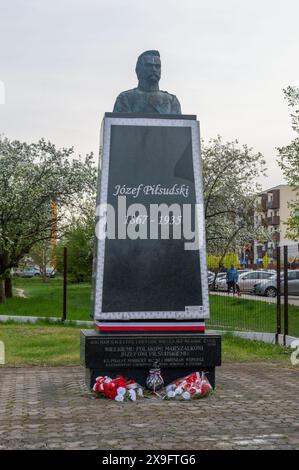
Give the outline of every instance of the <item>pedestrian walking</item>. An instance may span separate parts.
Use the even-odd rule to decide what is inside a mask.
[[[231,264],[231,266],[227,271],[226,275],[227,287],[227,293],[229,294],[232,288],[234,295],[236,292],[237,289],[238,294],[240,290],[238,284],[237,286],[239,275],[238,277],[238,272],[236,268],[235,268],[233,264]]]

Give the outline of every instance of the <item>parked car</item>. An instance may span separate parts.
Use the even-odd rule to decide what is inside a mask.
[[[267,280],[264,280],[254,285],[253,292],[254,294],[263,296],[272,297],[276,297],[277,293],[277,279],[276,275],[271,278]],[[295,270],[288,270],[288,291],[289,295],[299,295],[299,269]],[[284,276],[285,275],[281,274],[281,293],[285,292],[284,291]]]
[[[40,272],[39,268],[33,267],[25,267],[27,268],[19,269],[15,270],[13,274],[18,277],[24,277],[24,278],[28,277],[28,278],[40,276]]]
[[[45,271],[46,277],[55,277],[56,273],[56,271],[51,267],[46,267],[46,273]],[[43,274],[40,270],[40,274],[42,275]]]
[[[237,270],[239,275],[245,273],[246,272],[250,272],[253,270],[247,269],[239,269]]]
[[[35,266],[36,267],[32,266],[33,267],[28,267],[20,269],[14,270],[12,274],[14,275],[12,276],[27,278],[37,277],[42,275],[40,268]],[[46,269],[46,276],[49,277],[55,277],[56,271],[52,269],[54,268],[48,267]]]
[[[275,277],[275,271],[266,271],[261,270],[257,271],[246,271],[239,274],[238,284],[241,292],[251,292],[255,284],[257,284],[258,279],[259,281],[270,279]],[[217,280],[215,286],[216,290],[222,291],[226,291],[227,289],[226,277],[223,279]]]
[[[212,276],[208,276],[208,285],[210,290],[215,290],[215,284],[218,280],[225,279],[226,277],[226,272],[220,272],[222,273],[217,273],[216,280],[216,282],[215,280],[215,273],[212,273]]]

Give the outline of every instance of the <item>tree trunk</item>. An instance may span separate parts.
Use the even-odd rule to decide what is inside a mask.
[[[7,276],[9,277],[6,277],[4,282],[5,288],[5,297],[7,298],[11,298],[13,297],[12,284],[12,280],[11,276]]]
[[[2,278],[0,276],[0,304],[4,303],[5,301],[5,291],[4,282]]]
[[[45,283],[48,281],[46,271],[46,266],[44,265],[40,267],[41,276],[42,278],[42,282]]]

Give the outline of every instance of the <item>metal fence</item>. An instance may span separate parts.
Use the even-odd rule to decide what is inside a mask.
[[[227,271],[210,273],[209,277],[210,299],[210,319],[207,323],[208,329],[216,329],[242,331],[265,332],[270,333],[287,335],[299,337],[299,259],[298,244],[289,246],[277,247],[273,254],[273,261],[265,267],[254,266],[244,269],[238,269],[238,279],[236,283],[227,285]],[[284,282],[286,278],[289,282]]]
[[[299,337],[299,260],[298,245],[289,245],[277,250],[281,258],[280,269],[280,277],[277,273],[277,279],[280,279],[278,290],[281,294],[277,296],[277,319],[278,331],[280,328],[280,334]],[[288,282],[284,281],[288,278]]]

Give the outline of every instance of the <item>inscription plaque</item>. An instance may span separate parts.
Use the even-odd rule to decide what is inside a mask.
[[[216,335],[181,335],[177,336],[169,335],[160,335],[144,336],[140,337],[132,335],[109,335],[109,337],[101,335],[89,330],[82,330],[81,335],[81,357],[85,366],[89,368],[117,369],[122,368],[149,368],[156,359],[162,368],[190,368],[196,370],[201,367],[214,367],[220,365],[221,361],[221,337]]]

